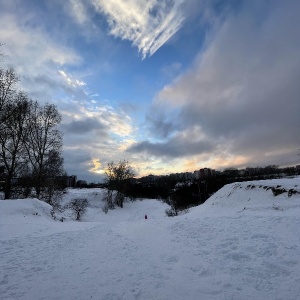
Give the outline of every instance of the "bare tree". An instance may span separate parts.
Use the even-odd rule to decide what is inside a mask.
[[[60,152],[55,150],[51,150],[47,155],[47,159],[45,163],[45,169],[44,173],[46,174],[46,183],[44,188],[44,192],[42,197],[44,200],[55,208],[60,209],[60,200],[62,199],[65,188],[65,183],[64,179],[66,176],[63,166],[63,159]]]
[[[42,190],[47,184],[47,183],[51,178],[63,175],[63,160],[61,156],[62,146],[62,133],[57,128],[57,127],[61,121],[61,117],[55,105],[47,104],[45,106],[41,106],[36,102],[34,102],[31,107],[31,114],[27,124],[28,135],[26,140],[24,140],[24,144],[26,151],[31,171],[31,175],[34,180],[34,185],[38,199],[41,195]]]
[[[179,215],[178,214],[178,196],[174,193],[168,198],[167,203],[172,207],[170,208],[165,210],[167,216],[171,217]]]
[[[3,54],[0,50],[0,57],[4,55]],[[2,45],[4,44],[0,42],[0,47],[4,46]]]
[[[128,181],[134,177],[134,173],[131,167],[128,162],[124,160],[125,161],[120,161],[117,165],[113,162],[108,163],[108,165],[105,171],[106,176],[107,192],[107,197],[108,207],[112,209],[113,203],[120,207],[123,207],[123,204],[125,197]],[[113,194],[115,190],[115,195]]]
[[[4,167],[5,175],[5,181],[4,190],[6,199],[11,197],[12,187],[12,181],[13,177],[18,176],[25,166],[26,164],[26,159],[24,153],[23,141],[26,133],[25,123],[28,116],[28,108],[30,104],[30,101],[28,97],[24,92],[18,91],[17,87],[18,77],[13,69],[6,69],[0,68],[0,166]]]
[[[23,145],[23,140],[26,139],[26,121],[29,116],[29,111],[30,101],[25,93],[20,92],[10,95],[10,102],[5,104],[2,109],[2,112],[4,116],[3,121],[0,125],[0,163],[4,165],[6,171],[5,198],[8,199],[11,197],[12,181],[13,177],[19,176],[26,167],[27,161]]]
[[[76,198],[75,200],[74,198],[68,206],[72,209],[74,214],[75,214],[76,218],[76,220],[80,220],[85,212],[88,205],[88,203],[87,199]]]
[[[25,194],[29,195],[32,184],[35,188],[37,197],[40,198],[42,189],[48,193],[46,201],[50,203],[55,189],[62,186],[57,177],[66,174],[63,170],[63,160],[61,155],[62,145],[62,133],[56,128],[61,121],[61,117],[55,105],[47,104],[43,106],[29,99],[25,93],[17,90],[18,77],[13,69],[7,70],[0,68],[0,166],[4,168],[6,177],[5,190],[5,198],[11,198],[12,181],[13,177],[23,178]]]
[[[13,106],[11,111],[6,108],[10,104],[15,101],[14,100],[15,96],[17,93],[16,85],[19,80],[16,74],[13,69],[9,69],[7,70],[0,68],[0,124],[2,124],[6,120],[12,115],[14,111]]]

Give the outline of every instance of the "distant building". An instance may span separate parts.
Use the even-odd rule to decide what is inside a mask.
[[[183,176],[185,180],[192,180],[194,178],[193,173],[189,172],[185,172],[184,174],[183,172]]]
[[[200,170],[196,171],[194,171],[193,176],[194,174],[194,179],[200,179]]]
[[[194,178],[197,179],[201,179],[208,178],[214,176],[215,172],[215,171],[209,168],[201,168],[200,170],[196,171],[194,171]]]
[[[71,175],[73,176],[67,176],[66,179],[66,186],[69,187],[76,187],[77,183],[77,176],[75,175]]]
[[[150,175],[145,176],[139,179],[138,181],[143,185],[148,186],[146,185],[151,185],[153,183],[159,178],[161,177],[159,176],[158,176],[150,174]]]

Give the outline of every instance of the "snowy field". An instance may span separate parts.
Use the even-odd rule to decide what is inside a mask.
[[[55,221],[50,216],[51,206],[34,199],[0,201],[0,299],[101,299],[105,300],[128,299],[154,300],[173,299],[190,299],[194,300],[219,299],[252,299],[293,300],[300,299],[300,177],[299,178],[237,183],[225,186],[202,205],[192,209],[186,214],[172,218],[165,216],[166,204],[153,200],[148,200],[125,203],[123,210],[119,208],[105,214],[102,210],[102,190],[70,190],[64,199],[65,203],[76,197],[86,197],[91,204],[81,222],[75,221],[69,210],[64,212],[65,222]],[[284,193],[274,196],[271,187],[284,188]],[[299,193],[288,194],[289,189]],[[144,219],[144,214],[148,214],[148,220]]]

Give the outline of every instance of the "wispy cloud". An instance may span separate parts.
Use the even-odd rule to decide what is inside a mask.
[[[72,87],[76,88],[77,87],[81,87],[86,85],[87,84],[83,81],[75,78],[71,75],[66,73],[66,72],[62,70],[58,70],[58,72],[62,77],[66,83]]]
[[[105,15],[109,25],[110,34],[114,36],[122,39],[131,41],[133,45],[137,47],[143,58],[152,55],[174,35],[182,26],[184,18],[180,10],[181,1],[152,0],[150,1],[130,0],[126,1],[118,0],[113,0],[109,1],[103,0],[91,0],[92,3],[97,11]]]
[[[3,49],[4,55],[3,64],[9,67],[14,67],[21,80],[20,83],[23,89],[29,92],[30,96],[41,101],[49,101],[52,97],[54,92],[58,90],[71,90],[70,82],[74,85],[75,81],[67,81],[67,74],[63,74],[65,80],[61,81],[62,72],[58,73],[58,69],[70,65],[77,65],[81,63],[82,59],[74,50],[54,41],[48,34],[41,29],[27,25],[32,22],[31,18],[27,16],[23,19],[18,19],[16,15],[8,15],[1,15],[0,22],[0,31],[1,41],[5,42]],[[77,85],[81,82],[77,80]]]
[[[80,62],[81,58],[72,50],[51,40],[43,30],[30,26],[26,26],[26,20],[30,25],[30,23],[26,18],[20,22],[20,20],[16,20],[15,16],[5,15],[7,16],[1,16],[0,23],[0,34],[1,38],[5,43],[5,50],[8,54],[6,59],[14,58],[14,63],[23,61],[22,62],[19,67],[21,72],[22,71],[21,67],[25,68],[31,65],[40,65],[40,66],[52,63],[56,65],[73,64]]]
[[[70,0],[70,4],[69,9],[70,7],[70,12],[74,17],[78,23],[82,25],[87,23],[89,20],[85,5],[84,4],[82,1],[83,0]]]

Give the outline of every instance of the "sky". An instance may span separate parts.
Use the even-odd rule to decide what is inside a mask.
[[[0,42],[4,44],[1,50],[4,54],[1,67],[14,67],[20,78],[19,87],[26,91],[32,99],[56,104],[63,118],[59,129],[64,133],[63,154],[67,173],[90,182],[101,182],[107,162],[127,160],[134,169],[137,177],[152,174],[156,175],[192,171],[207,167],[219,170],[231,167],[238,168],[273,165],[284,166],[300,164],[300,30],[300,2],[296,0],[151,0],[147,1],[139,0],[0,0]]]

